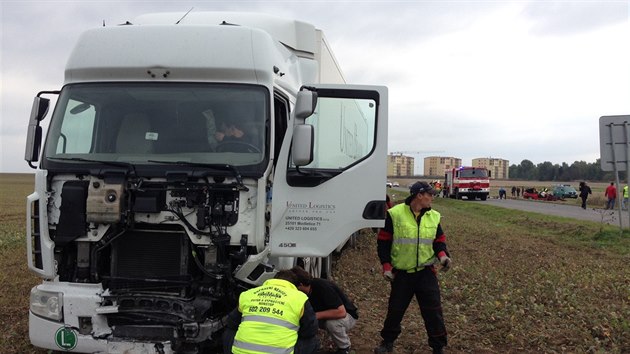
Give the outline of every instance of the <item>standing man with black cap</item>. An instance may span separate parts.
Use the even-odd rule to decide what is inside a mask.
[[[383,277],[392,283],[387,314],[381,334],[383,340],[379,346],[375,348],[374,353],[392,353],[393,344],[401,332],[401,322],[405,312],[414,295],[419,305],[428,337],[428,343],[435,353],[443,353],[443,347],[447,345],[447,335],[442,313],[439,285],[434,264],[439,261],[444,271],[450,269],[451,263],[446,244],[446,239],[440,224],[440,213],[430,208],[436,191],[426,182],[415,182],[410,189],[410,196],[406,198],[405,202],[397,205],[388,210],[384,228],[379,231],[377,242],[378,255],[383,268]]]

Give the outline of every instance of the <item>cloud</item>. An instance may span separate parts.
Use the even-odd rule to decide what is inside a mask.
[[[570,162],[588,157],[594,161],[598,154],[597,118],[605,114],[622,114],[629,109],[627,98],[630,93],[630,66],[630,50],[623,43],[628,40],[628,23],[617,23],[563,36],[534,37],[531,29],[537,24],[529,18],[518,17],[519,7],[500,7],[480,17],[468,28],[439,35],[414,47],[402,45],[394,54],[390,47],[376,52],[386,53],[382,63],[397,62],[393,75],[383,67],[379,72],[387,72],[399,82],[388,82],[392,90],[390,107],[400,106],[390,117],[390,150],[446,150],[448,155],[462,158],[466,164],[476,157],[493,156],[519,162],[525,158],[535,161]],[[423,135],[422,131],[427,125],[436,127],[430,137],[410,138]]]
[[[629,14],[629,3],[626,1],[537,1],[528,3],[522,13],[532,21],[531,33],[538,35],[569,35],[581,32],[586,32],[613,24],[627,22]]]
[[[197,11],[237,11],[262,12],[312,23],[324,31],[349,83],[388,85],[390,102],[389,151],[445,151],[446,155],[462,158],[468,164],[472,158],[490,156],[508,159],[513,164],[527,158],[535,163],[548,160],[555,163],[579,160],[594,161],[599,154],[598,119],[601,115],[630,114],[630,45],[630,25],[628,19],[628,1],[531,1],[491,2],[469,1],[195,1],[191,2],[101,1],[78,2],[43,1],[39,2],[1,2],[2,36],[0,46],[2,70],[1,147],[0,172],[26,169],[22,160],[24,135],[33,97],[37,91],[61,88],[65,62],[80,33],[91,28],[117,25],[145,13],[171,11],[183,14],[192,7]]]

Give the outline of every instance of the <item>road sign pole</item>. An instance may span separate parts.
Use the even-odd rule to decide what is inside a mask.
[[[609,123],[610,140],[612,148],[612,158],[614,167],[615,181],[615,182],[617,186],[617,193],[616,198],[618,197],[619,183],[619,176],[617,164],[617,159],[615,155],[615,143],[613,135],[613,123]],[[622,216],[620,203],[618,203],[619,216],[620,234],[624,231],[623,230],[621,215]],[[626,140],[626,146],[627,144],[627,138]]]

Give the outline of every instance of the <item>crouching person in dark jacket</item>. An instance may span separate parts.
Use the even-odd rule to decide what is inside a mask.
[[[298,280],[298,289],[307,294],[310,302],[315,312],[316,317],[319,323],[319,327],[326,330],[337,347],[336,354],[348,354],[351,350],[351,342],[348,333],[354,326],[358,318],[358,312],[357,308],[344,292],[333,282],[326,279],[314,278],[301,267],[295,267],[291,269],[297,276]]]

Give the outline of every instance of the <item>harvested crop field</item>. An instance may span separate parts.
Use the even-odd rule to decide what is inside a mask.
[[[434,205],[443,215],[442,221],[454,265],[451,271],[440,274],[444,312],[450,339],[446,353],[630,353],[630,233],[619,234],[618,228],[587,222],[504,209],[478,203],[437,198]],[[0,216],[3,221],[0,226],[0,324],[3,330],[0,339],[1,353],[47,353],[30,345],[28,339],[28,300],[30,288],[40,281],[27,270],[24,241],[24,198],[32,189],[32,177],[0,175]],[[355,300],[360,310],[360,319],[351,336],[356,353],[370,353],[380,340],[379,334],[386,311],[389,285],[382,279],[375,244],[375,234],[370,230],[363,230],[355,248],[345,250],[333,267],[333,277]],[[429,353],[421,317],[416,303],[412,301],[403,322],[403,333],[395,345],[395,353]],[[324,340],[324,349],[331,342]]]
[[[443,223],[454,264],[453,270],[440,274],[444,313],[449,334],[448,353],[563,353],[630,353],[630,235],[613,229],[598,235],[599,224],[547,217],[537,214],[514,211],[455,200],[437,199],[434,205],[443,215]],[[352,294],[360,309],[361,319],[352,336],[357,353],[369,353],[380,340],[379,334],[386,311],[389,286],[381,277],[373,233],[367,231],[356,248],[347,251],[337,262],[333,273],[339,283]],[[403,322],[403,333],[394,347],[397,353],[429,353],[422,320],[416,303],[412,301]]]

